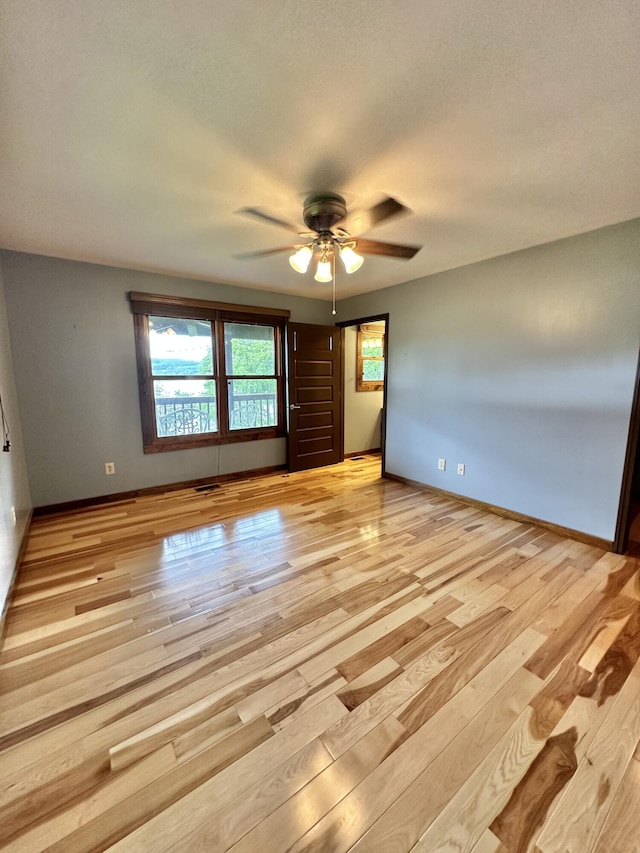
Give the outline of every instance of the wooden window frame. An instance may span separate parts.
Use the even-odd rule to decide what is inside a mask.
[[[291,312],[284,310],[237,305],[154,294],[131,292],[129,296],[133,316],[144,454],[276,438],[286,435],[285,404],[284,338],[285,324]],[[205,378],[215,381],[216,395],[217,432],[175,436],[158,436],[157,432],[149,340],[148,317],[157,316],[209,321],[212,327],[213,375]],[[256,379],[263,378],[276,379],[276,400],[277,422],[276,426],[233,430],[229,429],[228,382],[245,376],[226,374],[224,338],[224,322],[266,325],[274,329],[275,359],[275,375],[246,377]]]
[[[363,324],[358,327],[357,336],[356,369],[356,391],[382,391],[384,388],[384,380],[363,380],[364,361],[384,361],[386,356],[386,329],[372,328],[367,324]],[[383,356],[365,356],[363,353],[363,340],[368,336],[374,336],[381,337],[383,342]]]

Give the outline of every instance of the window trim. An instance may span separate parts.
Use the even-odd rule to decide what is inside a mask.
[[[143,444],[144,454],[276,438],[286,435],[285,405],[284,336],[285,323],[290,314],[288,310],[264,308],[137,292],[131,291],[129,296],[133,317]],[[216,390],[217,432],[178,436],[158,437],[156,424],[150,349],[148,343],[149,336],[148,317],[153,315],[210,321],[212,325],[213,368]],[[253,429],[230,430],[228,412],[228,377],[226,373],[224,339],[224,322],[254,323],[274,327],[275,359],[276,375],[265,378],[276,379],[277,426]]]
[[[382,391],[384,388],[384,379],[380,380],[365,380],[363,377],[364,361],[385,361],[386,353],[386,324],[384,329],[374,328],[368,324],[364,323],[358,326],[357,335],[356,366],[356,391]],[[363,353],[363,340],[368,335],[372,336],[375,332],[376,337],[381,337],[383,344],[382,348],[383,352],[383,356],[365,356]]]

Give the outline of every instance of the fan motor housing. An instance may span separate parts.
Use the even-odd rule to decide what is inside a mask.
[[[346,217],[347,212],[346,203],[343,197],[335,193],[324,192],[322,193],[315,193],[307,197],[304,203],[303,215],[304,223],[311,229],[320,233],[329,231],[340,221]]]

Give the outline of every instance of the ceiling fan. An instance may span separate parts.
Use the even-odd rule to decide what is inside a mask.
[[[292,245],[236,255],[239,259],[250,259],[296,249],[289,259],[292,268],[301,274],[306,272],[313,257],[317,258],[316,280],[322,282],[335,282],[335,258],[340,257],[347,273],[353,273],[362,265],[363,259],[355,250],[363,254],[372,254],[407,260],[412,258],[422,247],[371,240],[356,236],[368,231],[375,226],[401,213],[409,212],[409,208],[387,195],[379,202],[365,211],[348,214],[345,199],[335,192],[314,192],[305,199],[303,209],[303,220],[309,231],[304,230],[257,207],[246,207],[236,211],[241,214],[252,216],[285,228],[297,234],[303,240]]]

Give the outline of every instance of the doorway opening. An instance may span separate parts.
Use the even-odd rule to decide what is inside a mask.
[[[626,551],[629,555],[640,558],[640,443],[638,443],[636,455],[634,478],[632,485],[632,489],[629,518],[628,541]]]
[[[343,414],[343,458],[356,460],[360,457],[379,454],[381,462],[381,475],[384,476],[388,358],[389,314],[382,314],[336,323],[342,330],[343,367],[342,386]]]
[[[613,551],[617,553],[640,557],[640,353],[639,355],[634,394],[632,405],[625,463],[623,471],[621,492]]]

